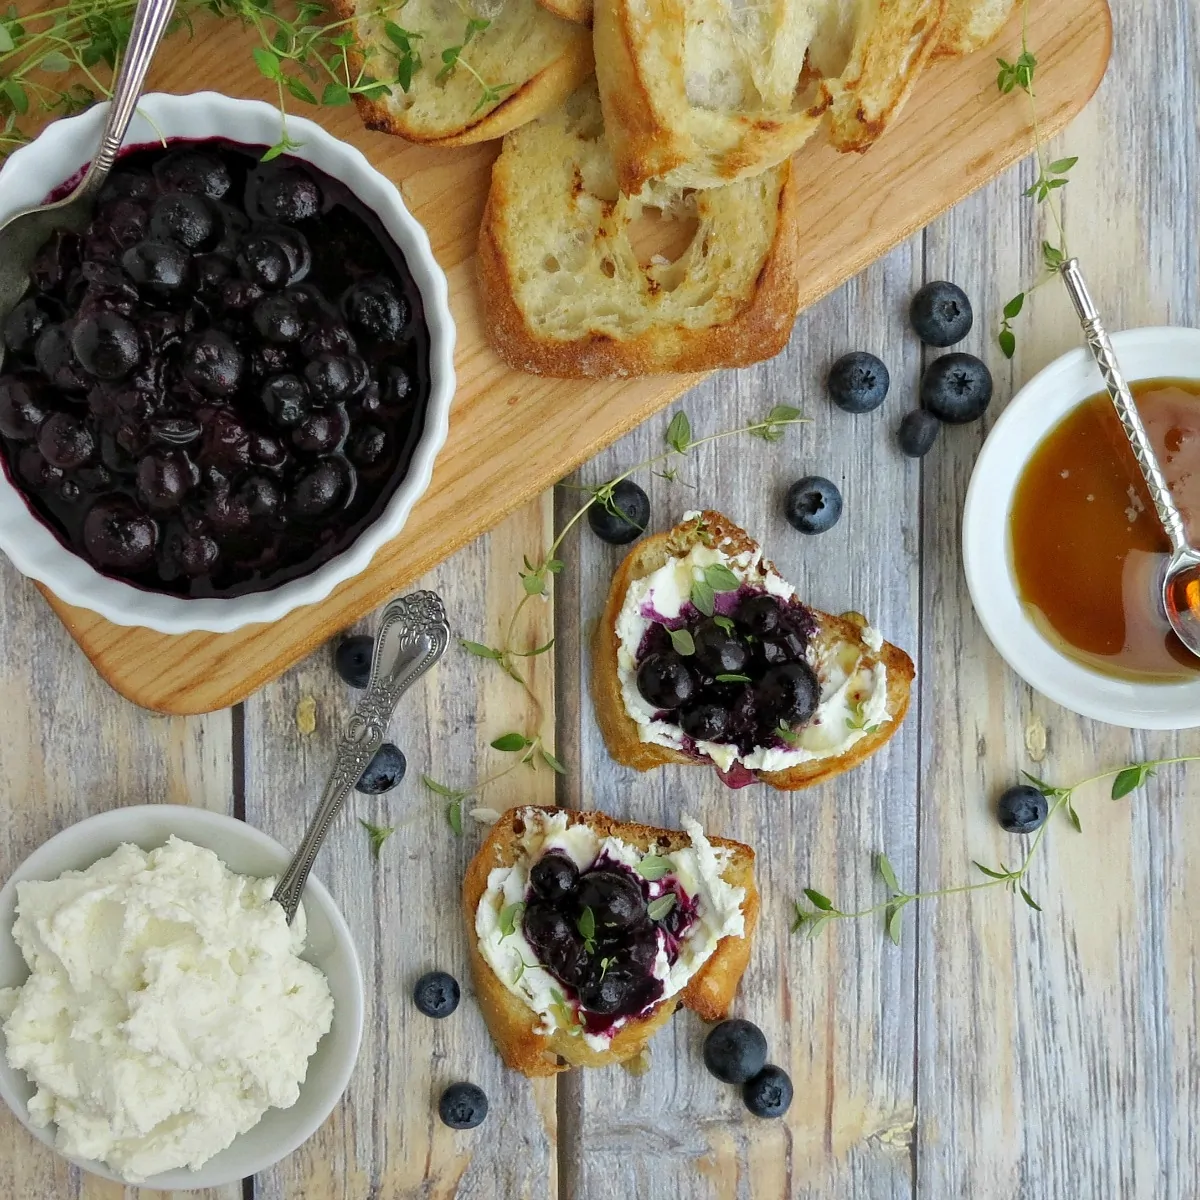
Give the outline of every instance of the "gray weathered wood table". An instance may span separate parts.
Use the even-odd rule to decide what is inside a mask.
[[[921,904],[894,948],[875,922],[835,924],[813,943],[789,933],[792,900],[811,883],[849,909],[880,900],[871,858],[885,848],[904,885],[925,890],[972,881],[971,860],[1012,860],[1019,851],[991,815],[994,796],[1024,768],[1065,784],[1121,761],[1200,750],[1198,735],[1136,735],[1077,719],[1023,687],[989,647],[967,599],[957,550],[962,496],[987,425],[950,430],[922,465],[899,456],[892,431],[914,396],[923,354],[905,325],[906,300],[925,279],[954,278],[974,297],[978,321],[966,348],[986,355],[998,379],[994,418],[1019,382],[1079,340],[1066,299],[1057,285],[1038,290],[1025,309],[1015,361],[1002,359],[992,337],[1000,304],[1035,274],[1041,237],[1024,167],[977,195],[801,318],[786,354],[762,367],[715,377],[682,402],[698,433],[733,427],[783,401],[815,419],[773,450],[745,440],[705,449],[686,464],[686,484],[647,479],[659,528],[699,501],[727,511],[761,536],[781,568],[818,607],[862,610],[919,662],[918,692],[907,723],[885,751],[857,772],[806,793],[727,792],[710,773],[673,768],[640,778],[607,760],[586,699],[589,633],[618,553],[584,534],[568,538],[553,605],[536,605],[531,636],[556,634],[556,650],[529,665],[566,778],[517,771],[483,792],[480,805],[558,801],[674,825],[684,810],[757,848],[764,917],[736,1010],[762,1025],[797,1091],[786,1122],[757,1122],[700,1065],[701,1024],[684,1013],[655,1041],[650,1072],[637,1077],[617,1069],[532,1084],[501,1067],[470,997],[446,1023],[420,1018],[408,997],[415,976],[436,965],[466,978],[465,935],[456,912],[459,877],[481,834],[474,822],[456,839],[419,773],[465,787],[505,763],[487,744],[501,731],[537,727],[522,691],[490,666],[457,650],[399,709],[393,732],[411,762],[409,779],[386,798],[357,798],[317,865],[356,933],[370,993],[362,1057],[344,1102],[316,1138],[273,1170],[211,1200],[397,1200],[405,1196],[614,1200],[637,1197],[1194,1197],[1200,1189],[1200,924],[1200,813],[1187,803],[1184,768],[1163,771],[1150,787],[1115,805],[1100,788],[1080,795],[1081,834],[1062,821],[1050,831],[1028,884],[1045,909],[1039,916],[998,889]],[[121,701],[97,678],[31,586],[4,564],[0,667],[1,875],[58,828],[114,804],[185,802],[238,813],[289,844],[301,835],[351,699],[323,651],[237,709],[195,719],[156,718]],[[1150,7],[1116,0],[1114,59],[1098,98],[1061,140],[1062,152],[1081,156],[1065,198],[1068,232],[1113,327],[1199,321],[1200,9],[1196,0]],[[443,594],[462,636],[494,641],[521,592],[515,569],[577,505],[577,494],[561,489],[446,563],[424,582]],[[34,1142],[6,1112],[0,1115],[0,1197],[115,1199],[123,1190],[73,1171]],[[885,410],[854,419],[823,399],[822,369],[849,348],[870,348],[891,364],[894,390]],[[791,478],[826,473],[844,488],[846,515],[830,534],[806,540],[784,525],[779,499]],[[493,1106],[485,1126],[463,1135],[440,1126],[433,1105],[441,1086],[460,1077],[483,1085]],[[579,481],[598,482],[659,449],[668,413],[592,462]],[[356,817],[397,827],[376,864]],[[295,710],[304,697],[316,700],[317,731],[300,733]]]

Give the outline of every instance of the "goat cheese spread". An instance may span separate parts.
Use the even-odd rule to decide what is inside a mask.
[[[23,986],[0,991],[8,1063],[27,1074],[37,1090],[28,1107],[38,1125],[57,1124],[56,1145],[69,1155],[102,1161],[132,1182],[184,1165],[196,1169],[257,1123],[270,1107],[288,1108],[296,1102],[310,1057],[331,1025],[333,1002],[325,975],[299,957],[306,941],[303,908],[289,928],[282,907],[271,899],[275,881],[234,874],[211,851],[174,837],[150,853],[127,843],[83,872],[67,871],[56,880],[20,882],[13,936],[32,972]]]
[[[721,563],[746,586],[788,602],[795,590],[776,573],[764,566],[760,549],[734,556],[697,542],[685,557],[669,559],[661,568],[631,583],[617,619],[618,673],[625,710],[638,726],[640,740],[679,750],[693,748],[725,771],[739,761],[749,770],[781,771],[803,762],[841,755],[873,729],[891,719],[887,709],[887,664],[867,659],[853,643],[826,644],[817,637],[809,644],[806,656],[820,683],[820,702],[812,718],[797,732],[794,746],[758,746],[745,755],[733,744],[687,739],[677,724],[660,719],[656,709],[642,696],[637,686],[638,650],[652,622],[677,620],[689,601],[694,583],[704,578],[705,568]],[[869,627],[862,632],[863,642],[875,653],[882,647],[882,634]]]
[[[512,905],[524,902],[528,893],[530,868],[546,853],[555,849],[569,856],[584,871],[603,856],[635,870],[644,855],[640,849],[616,837],[600,837],[585,823],[569,824],[566,812],[547,814],[531,809],[523,813],[525,829],[521,841],[521,853],[515,864],[495,868],[489,873],[487,887],[477,908],[475,925],[480,953],[497,977],[541,1017],[539,1032],[548,1035],[572,1020],[559,981],[539,963],[518,922],[509,934],[501,928],[501,914]],[[745,888],[731,886],[722,876],[731,856],[727,849],[711,846],[700,824],[685,815],[681,822],[691,845],[661,855],[671,862],[670,873],[688,896],[698,899],[695,922],[689,929],[673,966],[661,944],[652,974],[665,985],[657,1003],[678,993],[710,958],[724,936],[743,936]],[[602,1034],[583,1033],[584,1040],[594,1049],[605,1050],[621,1021]],[[651,895],[664,889],[663,884],[650,884]]]

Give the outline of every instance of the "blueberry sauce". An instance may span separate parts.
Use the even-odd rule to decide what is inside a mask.
[[[105,573],[145,589],[190,597],[230,597],[268,589],[311,572],[347,548],[382,512],[406,473],[423,429],[429,390],[429,336],[420,295],[401,253],[376,217],[342,183],[288,155],[262,164],[262,149],[215,140],[133,149],[123,155],[102,191],[93,220],[82,234],[59,232],[37,254],[26,295],[3,324],[4,358],[0,381],[0,461],[33,513],[69,548]]]

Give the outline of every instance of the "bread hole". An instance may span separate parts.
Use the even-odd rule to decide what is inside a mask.
[[[560,264],[557,258],[553,255],[547,255],[543,262],[543,266],[544,270],[550,273],[558,272],[560,269]]]
[[[699,225],[697,217],[691,212],[678,215],[665,215],[659,207],[646,206],[628,226],[628,238],[641,268],[675,262],[684,254],[695,238]]]
[[[601,262],[600,267],[601,271],[607,278],[611,279],[615,277],[616,271],[616,266],[612,259],[608,258],[604,258]]]

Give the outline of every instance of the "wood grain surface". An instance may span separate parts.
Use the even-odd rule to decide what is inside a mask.
[[[205,1200],[542,1199],[883,1200],[1190,1200],[1200,1193],[1200,932],[1200,830],[1195,767],[1170,769],[1117,804],[1100,784],[1078,798],[1083,833],[1057,820],[1028,881],[1041,915],[999,889],[924,903],[910,911],[899,948],[871,921],[833,926],[811,943],[789,933],[790,901],[811,884],[848,909],[882,899],[871,856],[885,849],[906,887],[930,889],[975,881],[971,861],[1013,860],[1022,844],[995,825],[994,799],[1024,768],[1060,784],[1148,755],[1200,753],[1200,734],[1133,734],[1074,717],[1026,688],[993,652],[972,612],[960,571],[959,522],[969,472],[987,429],[1019,383],[1079,340],[1067,300],[1056,284],[1035,291],[1017,325],[1018,353],[1010,365],[994,348],[995,317],[1003,301],[1035,277],[1043,228],[1023,190],[1034,176],[1024,163],[810,309],[776,362],[709,379],[680,402],[698,433],[730,428],[784,401],[815,419],[776,447],[728,441],[688,459],[679,484],[644,475],[658,529],[700,502],[724,508],[759,536],[783,570],[821,607],[860,609],[918,660],[918,697],[901,733],[863,769],[807,793],[727,792],[705,771],[671,767],[640,777],[608,761],[586,698],[588,637],[618,553],[582,532],[568,536],[552,605],[530,604],[529,639],[557,635],[554,652],[533,661],[533,684],[569,774],[516,772],[483,792],[482,805],[558,800],[672,824],[684,810],[757,848],[764,916],[735,1012],[759,1022],[797,1089],[785,1121],[757,1122],[701,1066],[702,1024],[683,1012],[656,1039],[647,1075],[612,1069],[531,1084],[501,1068],[469,994],[449,1021],[423,1019],[407,999],[414,976],[436,964],[467,980],[464,933],[455,914],[458,878],[481,833],[470,824],[457,840],[419,773],[463,787],[506,764],[487,744],[501,731],[538,727],[524,693],[492,666],[457,650],[399,708],[391,737],[409,753],[409,778],[387,797],[355,797],[317,863],[356,935],[370,995],[363,1052],[346,1098],[315,1139],[268,1174]],[[231,712],[185,719],[147,716],[117,697],[90,671],[31,587],[0,563],[0,774],[9,796],[0,825],[0,874],[65,824],[118,803],[193,802],[239,812],[285,842],[298,838],[353,697],[336,679],[325,647]],[[1194,228],[1200,197],[1200,9],[1196,0],[1148,11],[1131,0],[1115,0],[1114,62],[1096,100],[1053,148],[1080,157],[1065,198],[1068,235],[1112,328],[1199,321],[1200,254]],[[892,441],[927,356],[906,328],[907,298],[924,279],[954,278],[975,300],[976,327],[964,348],[984,355],[995,373],[998,396],[984,424],[949,430],[922,464],[903,459]],[[515,571],[575,509],[579,494],[562,488],[513,516],[420,581],[443,594],[461,635],[492,642],[519,595]],[[0,1195],[41,1200],[150,1200],[68,1169],[0,1112]],[[853,418],[826,403],[821,379],[832,358],[852,347],[878,352],[892,368],[892,396],[876,414]],[[841,524],[818,539],[794,534],[779,513],[783,487],[810,471],[836,479],[847,499]],[[481,1083],[493,1103],[487,1123],[472,1133],[450,1133],[432,1111],[439,1088],[457,1077]],[[586,465],[572,481],[592,484],[658,451],[669,414],[661,414]],[[375,864],[358,818],[397,826]],[[317,730],[302,736],[294,714],[301,698],[317,701]]]
[[[206,712],[237,702],[496,522],[696,382],[685,375],[593,383],[540,379],[509,370],[487,345],[475,284],[475,239],[495,146],[433,151],[363,130],[351,110],[321,110],[327,129],[362,149],[374,165],[399,184],[410,209],[425,226],[448,278],[458,334],[456,361],[458,385],[448,438],[429,488],[402,534],[379,552],[370,568],[319,605],[302,609],[269,626],[254,626],[226,635],[199,633],[174,637],[117,625],[48,597],[99,672],[120,692],[145,707],[176,713]],[[864,155],[839,155],[817,138],[797,158],[804,226],[800,249],[802,307],[810,304],[1028,152],[1028,112],[996,93],[993,57],[986,51],[962,60],[942,62],[925,72],[895,127]],[[1044,0],[1033,5],[1030,36],[1039,48],[1043,125],[1048,131],[1061,127],[1091,96],[1108,62],[1110,34],[1106,0]],[[202,85],[237,96],[271,97],[270,85],[254,74],[248,37],[239,37],[229,22],[199,27],[194,42],[164,47],[151,87],[183,93]]]

